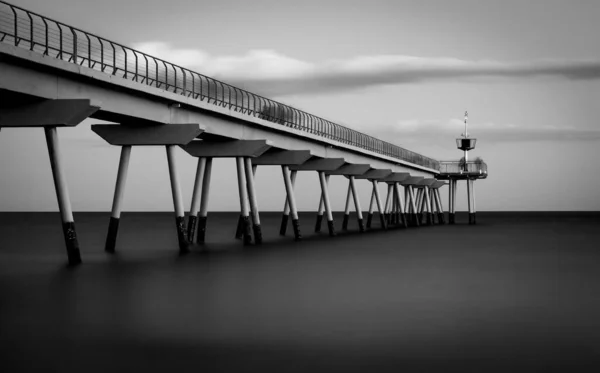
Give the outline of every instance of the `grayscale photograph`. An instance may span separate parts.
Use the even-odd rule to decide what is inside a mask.
[[[478,372],[600,372],[600,0],[0,0],[0,372],[360,372]]]

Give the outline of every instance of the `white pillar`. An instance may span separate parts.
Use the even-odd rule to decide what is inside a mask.
[[[255,243],[258,244],[262,243],[262,234],[261,230],[259,212],[255,188],[254,177],[254,172],[256,169],[252,167],[252,163],[250,157],[244,158],[245,164],[246,180],[251,212],[252,212],[253,228]]]
[[[367,220],[366,228],[371,228],[372,217],[373,215],[374,205],[375,193],[373,189],[372,191],[369,204]]]
[[[121,146],[121,152],[114,195],[108,232],[105,244],[105,251],[109,253],[114,253],[115,249],[118,232],[121,210],[122,212],[122,203],[123,199],[131,151],[131,145]]]
[[[289,167],[286,165],[282,165],[282,172],[287,195],[287,199],[289,206],[290,212],[292,219],[292,224],[294,231],[295,239],[297,240],[301,239],[301,236],[299,228],[298,215],[297,207],[294,194],[294,188],[290,174]]]
[[[326,215],[327,215],[327,219],[329,234],[331,236],[336,236],[334,225],[332,212],[330,202],[328,191],[328,183],[326,179],[323,171],[319,171],[318,173],[321,186],[324,203]]]
[[[417,208],[415,195],[413,186],[408,184],[407,189],[410,201],[412,213],[411,215],[411,219],[413,222],[414,226],[419,226],[420,224],[418,217],[418,212]]]
[[[44,127],[44,129],[49,156],[58,204],[61,217],[68,258],[69,265],[75,265],[81,263],[81,259],[71,206],[65,172],[63,167],[56,127]]]
[[[193,189],[191,205],[188,220],[188,240],[190,243],[193,242],[198,216],[197,216],[200,208],[200,204],[202,187],[205,171],[206,163],[206,159],[207,158],[203,157],[198,158],[196,175]]]
[[[407,228],[407,223],[405,213],[405,204],[403,200],[401,195],[400,186],[398,183],[394,183],[395,188],[398,201],[399,208],[398,209],[400,216],[402,225]]]
[[[189,249],[186,234],[184,211],[183,202],[177,168],[175,158],[175,145],[166,145],[166,151],[170,177],[173,200],[176,219],[177,232],[180,252],[187,252]]]
[[[211,176],[212,164],[212,158],[206,158],[203,180],[202,181],[201,196],[200,207],[198,215],[197,242],[201,244],[205,242],[206,229],[208,208],[209,194]]]
[[[289,198],[286,192],[286,196],[284,204],[284,209],[282,217],[282,219],[280,227],[280,235],[284,236],[286,234],[289,217],[290,211]],[[293,170],[292,172],[291,170],[291,178],[290,176],[292,191],[295,187],[295,182],[297,174],[297,170]],[[288,168],[288,173],[289,171],[289,166]],[[285,180],[284,178],[284,182],[285,184]]]
[[[362,211],[358,194],[356,190],[355,184],[355,180],[354,176],[349,176],[350,184],[354,201],[355,209],[357,216],[359,228],[359,231],[362,232],[365,230],[363,222],[363,218]]]
[[[379,213],[381,225],[383,229],[387,229],[387,226],[385,220],[385,212],[382,205],[380,196],[378,188],[377,181],[376,180],[372,180],[374,195],[375,193],[375,198]]]
[[[387,192],[385,204],[384,209],[384,214],[386,222],[389,226],[390,222],[390,205],[392,192],[392,188],[390,184],[387,184]]]
[[[346,200],[345,205],[343,221],[342,226],[342,230],[345,231],[347,230],[348,220],[349,220],[350,206],[350,202],[352,191],[351,185],[349,180],[348,184]]]
[[[246,182],[245,166],[243,157],[236,157],[236,164],[238,183],[238,187],[240,203],[241,217],[241,233],[243,240],[244,245],[248,245],[252,243],[252,239],[251,232],[249,216],[249,207],[247,191]]]

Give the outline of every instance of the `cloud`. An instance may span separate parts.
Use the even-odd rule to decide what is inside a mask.
[[[201,50],[172,48],[169,44],[160,42],[148,42],[135,45],[136,49],[207,75],[262,94],[279,96],[291,94],[338,91],[380,85],[419,83],[454,80],[458,79],[472,81],[483,78],[511,79],[549,77],[572,80],[588,80],[600,78],[600,60],[544,60],[525,62],[503,62],[488,60],[479,60],[475,61],[444,57],[422,57],[395,55],[360,56],[344,60],[329,60],[318,63],[307,62],[286,56],[272,50],[253,50],[238,56],[213,56]]]
[[[488,122],[469,125],[469,135],[487,143],[542,141],[600,141],[600,129],[550,126],[523,126],[509,123],[501,124]],[[455,118],[447,120],[427,120],[411,119],[398,121],[396,126],[376,129],[377,136],[383,136],[395,143],[402,144],[424,142],[442,142],[447,143],[451,139],[459,137],[464,131],[464,122],[460,119]]]

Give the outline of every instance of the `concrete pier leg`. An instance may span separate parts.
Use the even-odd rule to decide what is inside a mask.
[[[476,224],[475,202],[474,187],[474,180],[469,179],[467,180],[467,184],[469,211],[469,224],[472,225]]]
[[[394,201],[395,201],[394,205],[395,223],[397,225],[401,225],[402,223],[401,216],[402,216],[400,208],[400,203],[401,199],[399,194],[397,190],[396,189],[396,184],[398,183],[393,183],[395,184],[392,184],[394,196]]]
[[[188,220],[188,231],[187,235],[189,243],[193,243],[198,217],[200,207],[200,203],[202,187],[205,172],[206,162],[206,158],[200,157],[198,159],[197,168],[193,190],[190,210]]]
[[[212,166],[212,158],[206,158],[203,180],[202,181],[201,195],[200,208],[198,215],[197,239],[197,243],[202,244],[205,242],[205,238],[207,221],[208,206],[209,194]]]
[[[346,199],[345,206],[344,215],[342,225],[342,229],[343,231],[347,231],[348,224],[350,211],[350,200],[352,192],[351,185],[349,181],[348,186]]]
[[[355,180],[354,176],[349,176],[350,184],[352,191],[355,209],[357,215],[357,219],[360,233],[361,232],[365,232],[365,228],[363,222],[363,218],[362,211],[358,194],[356,190],[355,184]]]
[[[424,208],[423,204],[424,204],[423,192],[423,188],[419,188],[417,191],[417,195],[416,198],[418,210],[417,213],[417,218],[420,224],[424,223],[423,222],[423,213]]]
[[[331,236],[336,236],[333,218],[328,191],[328,184],[323,171],[319,171],[319,178],[321,186],[324,203],[325,211],[327,215],[327,219],[329,234]]]
[[[384,209],[384,215],[386,223],[389,226],[391,224],[390,213],[390,208],[391,210],[390,204],[392,196],[392,189],[390,184],[387,184],[387,192],[385,204]]]
[[[405,208],[401,193],[400,186],[397,182],[394,185],[398,201],[398,208],[400,219],[399,224],[400,222],[405,229],[408,226],[405,213]]]
[[[319,232],[321,231],[321,228],[324,210],[324,205],[322,193],[321,192],[320,198],[317,215],[315,227],[314,231],[318,233]]]
[[[476,197],[475,190],[474,186],[475,180],[473,180],[472,188],[473,202],[473,224],[476,224],[476,211],[477,213],[476,204]]]
[[[242,233],[243,241],[244,245],[250,245],[252,242],[251,227],[249,213],[249,207],[246,183],[245,166],[243,157],[236,157],[236,163],[240,203],[242,223]]]
[[[449,180],[448,189],[448,220],[449,224],[454,224],[453,214],[452,209],[453,186],[453,180],[451,179]]]
[[[440,195],[440,191],[439,188],[434,190],[434,194],[435,202],[437,209],[438,223],[442,225],[445,224],[445,220],[444,211],[442,203],[442,199]]]
[[[409,193],[409,197],[411,206],[412,214],[411,213],[412,219],[411,219],[416,227],[420,225],[420,223],[418,219],[418,213],[416,205],[416,200],[414,191],[413,187],[409,185],[408,187],[407,185],[407,189]]]
[[[371,227],[372,220],[373,214],[374,204],[375,194],[374,190],[372,190],[371,196],[369,204],[367,220],[366,227],[368,229],[372,228]]]
[[[284,205],[284,209],[281,222],[279,235],[280,233],[281,237],[286,235],[289,218],[290,212],[289,198],[286,191],[286,197]],[[290,177],[292,189],[295,187],[295,182],[297,174],[297,171],[291,171],[291,175]],[[285,180],[284,178],[284,182],[285,184]],[[289,168],[288,171],[289,173]]]
[[[176,145],[167,145],[166,149],[171,185],[174,206],[176,218],[177,235],[179,244],[180,253],[185,253],[189,251],[189,245],[186,234],[185,217],[180,185],[175,158],[175,153]]]
[[[250,204],[250,208],[252,215],[254,239],[256,244],[261,244],[263,240],[262,239],[262,234],[258,206],[255,188],[254,178],[254,174],[251,160],[248,156],[244,159],[245,165],[246,181],[249,200]]]
[[[390,215],[391,224],[396,225],[398,223],[396,219],[397,217],[397,197],[393,184],[388,184],[391,188],[392,192],[391,204]]]
[[[435,224],[435,219],[436,221],[434,202],[432,195],[432,189],[430,188],[429,187],[426,191],[427,195],[428,193],[428,197],[427,197],[429,202],[428,205],[429,205],[428,208],[429,214],[431,218],[431,222],[434,226]]]
[[[452,184],[453,182],[452,193],[452,211],[451,220],[450,224],[455,224],[456,212],[456,200],[458,185],[458,181],[453,179]]]
[[[292,218],[292,225],[294,232],[295,240],[300,240],[301,236],[298,218],[298,214],[297,207],[294,194],[294,186],[292,183],[292,179],[290,175],[289,167],[286,165],[282,165],[282,172],[287,195],[287,199],[289,207],[289,213]]]
[[[381,226],[383,229],[387,229],[387,227],[385,219],[385,212],[382,205],[380,196],[379,191],[376,180],[372,180],[373,185],[373,189],[375,196],[376,203],[378,208]]]
[[[120,217],[127,175],[131,151],[131,146],[127,145],[128,146],[122,146],[114,195],[108,231],[105,244],[105,251],[108,253],[114,253],[117,239]]]
[[[81,263],[81,257],[74,222],[64,168],[62,161],[56,127],[44,127],[44,129],[55,188],[58,203],[62,221],[63,233],[65,240],[68,259],[68,264],[72,266]]]

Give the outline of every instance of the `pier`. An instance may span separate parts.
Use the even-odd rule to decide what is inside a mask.
[[[168,163],[179,252],[186,253],[195,245],[201,246],[210,234],[209,210],[212,165],[215,158],[234,158],[237,170],[230,170],[237,181],[241,209],[235,236],[245,245],[259,245],[263,238],[255,177],[259,165],[281,166],[283,187],[286,193],[279,234],[285,236],[291,219],[294,240],[298,241],[309,229],[300,220],[294,190],[296,178],[307,172],[317,173],[321,192],[314,198],[318,205],[314,232],[320,232],[325,217],[329,237],[338,235],[330,200],[331,193],[346,193],[346,203],[340,231],[350,230],[350,213],[353,206],[358,232],[376,229],[402,229],[446,223],[440,189],[449,180],[448,222],[454,223],[456,182],[463,179],[468,181],[470,222],[475,223],[474,179],[487,177],[487,165],[466,161],[460,164],[442,162],[190,70],[0,0],[0,127],[40,127],[45,131],[69,264],[76,265],[82,261],[57,134],[57,130],[65,131],[89,118],[116,123],[93,125],[91,130],[121,153],[116,177],[114,195],[104,249],[110,255],[119,249],[118,235],[130,156],[137,146],[163,146]],[[191,208],[186,212],[181,193],[180,173],[196,172]],[[177,146],[198,160],[196,170],[184,170],[177,167],[174,156]],[[366,182],[372,185],[372,194],[365,219],[355,184]],[[346,191],[330,191],[330,177],[345,177],[349,183]],[[380,192],[379,185],[387,186],[385,200]],[[375,213],[379,218],[379,224],[372,223]]]

